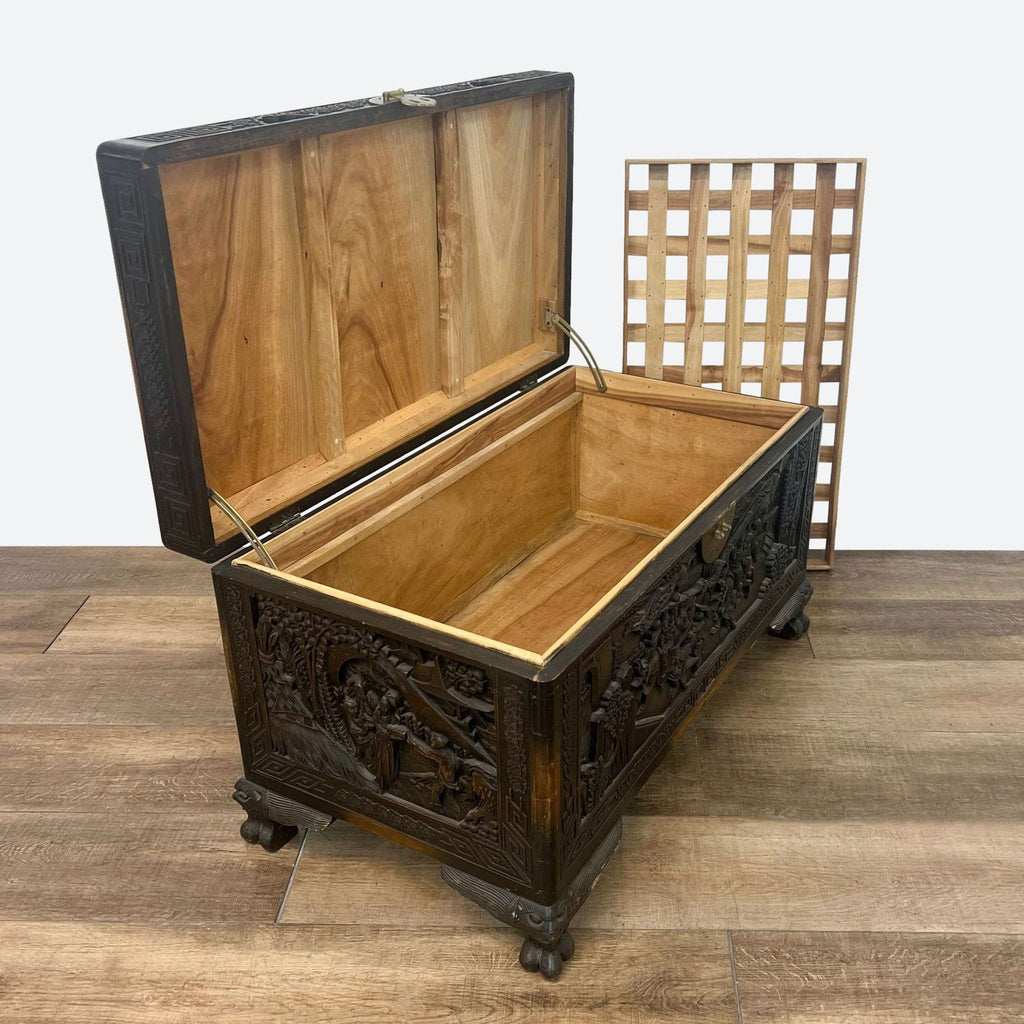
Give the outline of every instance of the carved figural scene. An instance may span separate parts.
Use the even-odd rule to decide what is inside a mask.
[[[796,637],[806,629],[806,570],[822,413],[802,405],[568,365],[574,82],[568,73],[530,72],[387,96],[105,143],[98,157],[162,534],[167,547],[211,562],[243,765],[232,795],[245,813],[241,838],[270,852],[342,818],[439,860],[444,883],[521,933],[521,966],[554,979],[576,952],[570,924],[620,843],[622,812],[671,742],[759,634]]]
[[[262,596],[257,599],[255,640],[269,725],[271,747],[275,754],[372,793],[396,796],[450,818],[462,828],[493,840],[497,830],[495,813],[496,761],[494,687],[482,669],[404,648],[366,630],[348,627]]]

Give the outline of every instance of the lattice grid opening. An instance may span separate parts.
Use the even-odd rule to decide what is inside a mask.
[[[818,406],[824,411],[821,454],[816,481],[809,567],[830,568],[833,561],[840,464],[853,322],[865,168],[864,159],[774,160],[627,160],[626,183],[623,366],[626,373]]]

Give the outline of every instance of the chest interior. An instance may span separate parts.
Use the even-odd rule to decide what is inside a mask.
[[[648,559],[804,412],[801,407],[610,374],[607,393],[598,393],[586,370],[565,372],[392,473],[318,513],[267,544],[280,573],[353,601],[430,621],[542,662],[614,595]],[[262,569],[255,552],[240,559]]]

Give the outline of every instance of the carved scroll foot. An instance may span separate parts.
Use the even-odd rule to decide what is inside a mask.
[[[522,967],[529,971],[538,971],[546,978],[555,980],[561,972],[563,963],[571,959],[575,951],[575,943],[568,931],[569,923],[592,890],[619,843],[621,836],[621,821],[617,823],[570,885],[566,895],[554,905],[540,904],[516,895],[505,889],[482,881],[466,873],[448,866],[441,868],[442,879],[453,889],[476,903],[499,920],[514,927],[524,935],[519,959]]]
[[[768,632],[772,636],[785,639],[796,639],[803,635],[809,627],[809,618],[804,612],[804,608],[812,596],[813,589],[810,583],[805,580],[792,596],[780,609],[769,625]]]
[[[244,778],[238,780],[232,798],[241,805],[248,815],[240,830],[240,834],[246,842],[260,845],[268,852],[276,852],[295,837],[301,827],[321,832],[334,820],[329,816],[292,801]]]
[[[299,833],[297,828],[262,819],[250,812],[248,819],[240,826],[240,834],[245,841],[251,844],[259,844],[268,852],[275,853]]]

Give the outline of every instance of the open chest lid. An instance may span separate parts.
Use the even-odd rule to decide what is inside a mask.
[[[548,307],[568,319],[572,145],[572,75],[530,72],[103,143],[98,161],[132,353],[162,537],[168,548],[211,562],[243,545],[243,535],[210,496],[221,495],[258,534],[275,528],[566,361],[566,338],[545,324]]]

